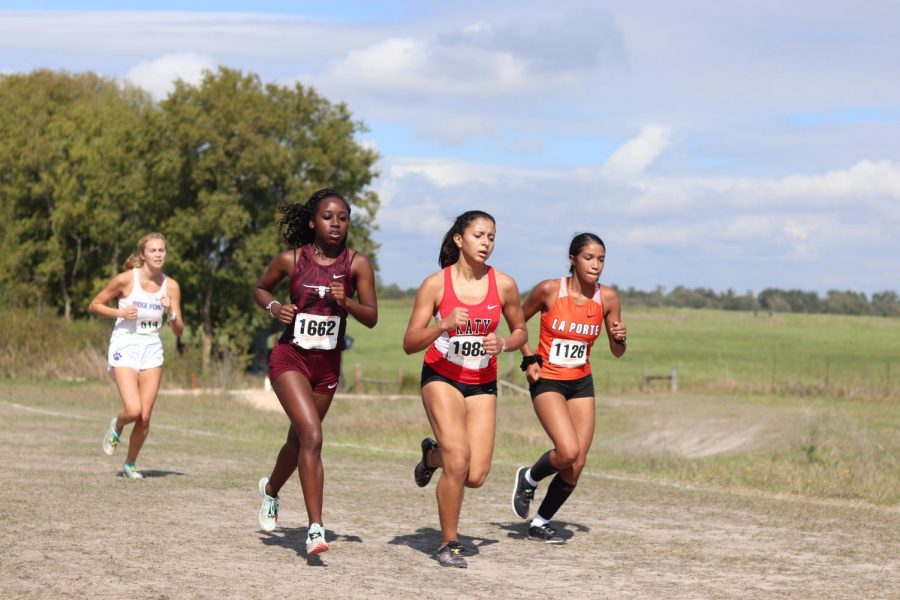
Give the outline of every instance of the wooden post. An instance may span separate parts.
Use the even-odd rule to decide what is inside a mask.
[[[670,392],[673,393],[677,392],[678,388],[678,381],[677,368],[673,367],[671,370],[670,379]]]
[[[192,391],[197,389],[196,374],[197,373],[193,372],[191,374],[191,387]]]
[[[360,363],[356,363],[355,368],[355,377],[354,390],[356,394],[361,394],[362,392],[363,375],[362,366]]]
[[[397,390],[397,395],[401,394],[403,390],[404,376],[404,372],[403,367],[398,367]]]
[[[643,375],[641,387],[642,391],[645,393],[649,391],[649,378],[648,369],[645,367],[643,370]]]

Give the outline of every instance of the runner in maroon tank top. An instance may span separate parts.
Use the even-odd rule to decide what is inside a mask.
[[[442,242],[439,260],[442,270],[427,277],[419,288],[403,343],[404,350],[409,354],[427,349],[422,370],[421,390],[424,407],[436,439],[426,438],[421,442],[422,458],[414,470],[415,483],[421,487],[426,486],[437,468],[443,469],[436,491],[443,542],[435,555],[440,565],[465,568],[467,564],[458,537],[458,524],[465,487],[477,488],[484,484],[491,466],[496,421],[497,357],[500,353],[517,349],[528,340],[518,289],[514,279],[485,264],[494,248],[495,224],[493,217],[483,211],[469,211],[458,216]],[[502,314],[511,332],[507,338],[499,338],[496,332]]]
[[[323,420],[329,408],[338,383],[348,313],[370,329],[378,320],[373,268],[367,257],[345,246],[350,217],[350,205],[333,190],[319,190],[303,205],[295,204],[283,206],[280,224],[285,241],[292,249],[276,255],[254,289],[254,300],[287,327],[269,358],[269,379],[291,423],[286,442],[279,453],[271,476],[258,481],[262,501],[258,522],[263,530],[272,531],[277,525],[279,492],[294,470],[298,469],[309,521],[306,545],[308,556],[328,550],[322,518],[324,474],[321,456]],[[290,279],[290,303],[283,304],[273,298],[272,291],[288,275]]]

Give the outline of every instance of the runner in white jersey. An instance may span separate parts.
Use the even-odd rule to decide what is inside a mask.
[[[159,332],[165,317],[176,336],[181,336],[183,325],[180,319],[180,289],[176,281],[166,276],[162,271],[167,252],[165,237],[158,233],[145,234],[139,241],[136,254],[131,255],[125,262],[125,272],[116,275],[109,283],[90,303],[89,311],[96,316],[116,319],[110,341],[108,356],[109,370],[113,373],[123,404],[123,410],[111,420],[102,444],[105,454],[112,455],[115,451],[125,425],[134,423],[122,474],[131,479],[142,479],[143,475],[136,466],[136,459],[149,431],[149,422],[160,384],[164,357]],[[108,305],[112,299],[118,299],[117,309]]]

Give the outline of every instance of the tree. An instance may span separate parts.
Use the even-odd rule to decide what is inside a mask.
[[[144,207],[152,202],[145,185],[143,130],[143,115],[151,103],[147,94],[90,73],[72,74],[42,70],[26,75],[0,76],[0,208],[2,235],[0,242],[0,276],[8,301],[18,304],[45,303],[58,309],[66,318],[85,313],[87,298],[97,286],[97,281],[107,279],[116,269],[114,265],[126,244],[131,246],[144,224]]]
[[[314,190],[325,187],[337,188],[354,207],[350,235],[353,246],[374,257],[375,245],[369,236],[380,201],[368,188],[375,176],[376,152],[357,143],[353,136],[365,130],[363,124],[353,120],[345,104],[333,104],[299,83],[290,88],[272,84],[263,86],[257,76],[221,67],[214,73],[209,71],[198,86],[178,82],[173,93],[161,103],[156,145],[177,152],[175,172],[169,168],[173,160],[160,161],[164,170],[155,177],[171,202],[170,216],[161,227],[169,239],[173,257],[172,269],[185,291],[185,317],[199,326],[198,333],[206,366],[213,351],[244,351],[255,328],[267,323],[251,303],[251,286],[281,245],[276,225],[277,205],[287,202],[304,202]]]

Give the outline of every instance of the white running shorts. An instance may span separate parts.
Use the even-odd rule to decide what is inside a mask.
[[[162,342],[158,336],[140,335],[131,334],[118,336],[110,341],[108,356],[109,371],[117,367],[126,367],[139,371],[161,367],[164,361]]]

